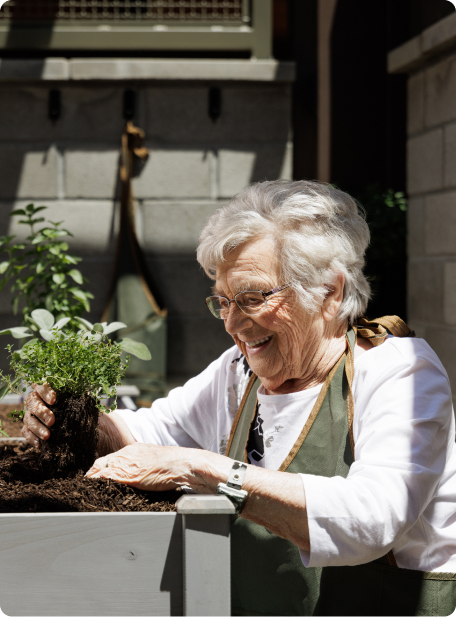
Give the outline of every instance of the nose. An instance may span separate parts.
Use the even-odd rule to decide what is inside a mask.
[[[235,302],[231,302],[229,311],[228,316],[224,321],[225,328],[228,334],[233,335],[237,334],[243,330],[252,326],[252,319],[247,315],[241,311]]]

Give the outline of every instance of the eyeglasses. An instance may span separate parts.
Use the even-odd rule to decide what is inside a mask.
[[[230,305],[233,301],[242,312],[248,315],[257,315],[267,307],[267,299],[273,295],[289,287],[290,283],[275,288],[267,292],[256,290],[242,291],[236,294],[231,300],[224,296],[218,295],[214,295],[206,298],[206,303],[209,309],[214,316],[219,319],[227,319],[229,314]]]

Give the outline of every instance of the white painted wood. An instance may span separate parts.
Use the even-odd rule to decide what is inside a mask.
[[[14,446],[19,445],[25,442],[25,438],[21,437],[1,437],[0,440],[0,447],[6,445],[12,445]]]
[[[179,511],[183,511],[188,506],[188,511],[206,512],[194,514],[187,513],[183,515],[184,573],[184,615],[231,615],[230,578],[230,531],[231,513],[219,513],[232,511],[230,507],[234,508],[229,499],[223,496],[212,496],[212,510],[208,508],[210,501],[207,496],[197,495],[190,495],[179,499]],[[194,502],[199,500],[202,504],[200,508]]]
[[[235,514],[235,506],[226,496],[220,495],[205,495],[189,494],[179,498],[176,503],[178,513],[183,514]]]
[[[120,513],[116,514],[90,513],[0,515],[0,605],[3,612],[10,616],[60,616],[75,615],[79,616],[183,615],[182,590],[182,528],[180,518],[176,513]]]

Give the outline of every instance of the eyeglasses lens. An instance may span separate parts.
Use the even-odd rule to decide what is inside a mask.
[[[206,303],[212,314],[219,319],[223,319],[227,317],[229,312],[229,302],[225,298],[218,296],[211,296],[206,299]]]
[[[267,306],[266,302],[261,293],[262,292],[250,291],[246,291],[236,295],[235,300],[238,308],[246,314],[252,315],[258,313]],[[230,307],[229,309],[230,302],[225,298],[221,296],[211,296],[206,299],[206,303],[212,314],[219,319],[227,319],[229,314]]]
[[[236,302],[238,306],[244,313],[249,314],[255,314],[259,312],[266,307],[265,300],[260,292],[254,291],[247,291],[236,295]]]

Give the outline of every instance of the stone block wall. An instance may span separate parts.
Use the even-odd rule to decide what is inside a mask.
[[[141,80],[84,79],[84,61],[77,61],[78,79],[72,79],[69,59],[65,80],[13,78],[28,73],[18,60],[16,74],[9,61],[7,72],[0,70],[0,235],[25,232],[8,215],[10,211],[31,201],[49,207],[47,214],[51,220],[62,220],[75,237],[70,240],[71,251],[83,257],[81,269],[90,282],[89,288],[95,296],[90,317],[99,320],[106,299],[112,271],[118,214],[117,194],[120,137],[123,129],[122,104],[125,87],[137,93],[136,124],[145,130],[150,158],[133,185],[137,204],[138,234],[169,314],[168,374],[172,378],[197,374],[232,343],[221,324],[211,316],[204,302],[211,284],[196,262],[195,251],[200,231],[211,214],[248,183],[265,179],[292,178],[291,99],[292,66],[279,80],[275,70],[264,76],[265,62],[259,64],[258,77],[249,66],[248,79],[242,77],[245,61],[217,62],[197,80],[185,80],[185,73],[155,80],[146,76]],[[208,89],[215,85],[221,88],[222,108],[220,117],[213,123],[208,114]],[[48,96],[50,87],[61,91],[62,111],[60,119],[54,122],[48,119]],[[8,293],[0,293],[0,316],[2,329],[19,321],[12,316]],[[241,78],[233,80],[233,62],[239,64]],[[0,366],[5,366],[5,354],[1,348]],[[224,70],[232,76],[224,81]]]
[[[389,55],[390,72],[408,72],[408,185],[409,203],[408,216],[408,314],[411,327],[433,347],[448,372],[454,395],[456,394],[456,14],[452,14]]]

